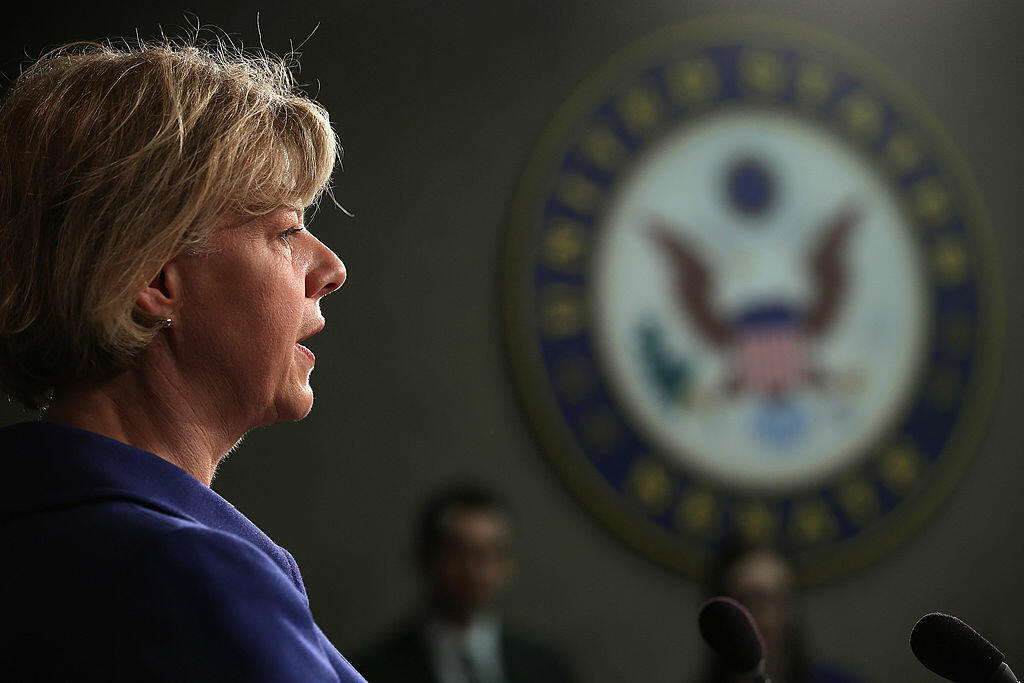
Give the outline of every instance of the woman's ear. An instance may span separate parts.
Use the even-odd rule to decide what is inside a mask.
[[[136,302],[138,309],[147,315],[157,318],[170,318],[177,309],[180,303],[181,291],[181,273],[177,263],[173,260],[164,265],[156,277],[139,293]]]

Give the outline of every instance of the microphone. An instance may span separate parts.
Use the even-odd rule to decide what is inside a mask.
[[[1020,683],[1006,663],[1004,655],[994,646],[967,624],[954,616],[940,613],[930,613],[921,618],[913,628],[910,638],[911,648],[917,658],[925,667],[942,677],[958,683]]]
[[[730,597],[716,597],[709,600],[701,607],[698,618],[699,629],[706,643],[737,672],[759,683],[771,683],[765,673],[765,651],[763,639],[753,618],[744,606]]]

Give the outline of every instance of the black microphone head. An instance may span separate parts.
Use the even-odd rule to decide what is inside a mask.
[[[910,638],[911,649],[920,662],[928,669],[946,679],[960,683],[984,683],[990,680],[1005,658],[999,650],[964,622],[953,616],[940,613],[930,613],[921,618],[913,628]]]
[[[716,597],[707,601],[700,609],[698,623],[701,634],[709,646],[738,672],[745,673],[755,670],[764,658],[764,645],[762,637],[753,618],[746,608],[732,598],[724,597]]]

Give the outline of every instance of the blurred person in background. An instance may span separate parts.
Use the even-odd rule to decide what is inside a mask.
[[[192,38],[178,42],[72,45],[49,53],[19,76],[0,111],[0,389],[44,417],[0,430],[0,590],[5,636],[0,652],[0,671],[6,681],[364,681],[316,626],[295,559],[210,488],[219,461],[254,427],[303,418],[311,410],[313,354],[299,343],[324,328],[319,300],[342,285],[347,274],[339,258],[304,227],[304,212],[326,189],[340,150],[326,110],[297,91],[287,62]],[[287,454],[300,467],[302,454]]]
[[[734,598],[748,609],[757,624],[765,643],[767,676],[775,683],[857,683],[857,679],[833,666],[816,661],[810,656],[799,622],[795,581],[791,565],[782,553],[772,548],[732,544],[723,550],[710,577],[708,586],[711,596],[726,596]],[[750,678],[737,674],[716,656],[707,666],[701,683],[749,683]]]
[[[360,670],[374,683],[567,683],[573,679],[560,658],[548,649],[511,630],[500,615],[496,604],[514,576],[515,562],[511,550],[512,520],[509,508],[497,495],[482,487],[472,485],[452,488],[439,494],[427,503],[421,515],[416,559],[424,581],[426,604],[411,622],[355,660]]]

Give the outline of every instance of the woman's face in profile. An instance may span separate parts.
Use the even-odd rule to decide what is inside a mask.
[[[336,255],[303,227],[303,213],[295,209],[280,209],[255,219],[243,218],[217,230],[208,251],[198,255],[183,255],[170,262],[164,272],[180,278],[181,301],[174,315],[169,342],[187,381],[196,383],[186,395],[216,403],[207,407],[229,424],[246,420],[248,428],[287,419],[299,420],[311,410],[313,394],[308,380],[316,359],[300,342],[321,330],[324,324],[319,305],[320,297],[341,286],[347,276],[344,266]]]

